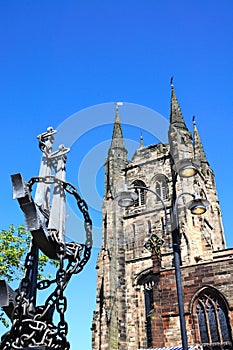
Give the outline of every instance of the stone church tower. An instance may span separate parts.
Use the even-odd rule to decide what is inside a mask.
[[[180,323],[174,264],[174,226],[172,219],[175,202],[179,221],[178,236],[181,278],[188,346],[200,345],[207,349],[232,349],[233,299],[231,290],[233,286],[233,249],[226,249],[221,214],[216,188],[213,170],[209,166],[197,128],[195,121],[193,135],[186,126],[173,86],[171,85],[170,127],[168,133],[169,144],[144,145],[142,140],[131,161],[128,161],[119,114],[117,106],[111,145],[109,149],[105,165],[105,191],[102,216],[102,244],[97,263],[97,281],[96,310],[94,314],[92,328],[92,350],[131,350],[181,346]],[[124,185],[141,187],[136,189],[138,197],[133,206],[124,209],[118,205],[118,194],[124,190]],[[210,204],[204,215],[193,215],[186,206],[192,199],[193,192],[199,197],[208,200]],[[199,168],[198,174],[185,178],[178,175],[178,166],[188,159]],[[143,188],[152,189],[157,195]]]

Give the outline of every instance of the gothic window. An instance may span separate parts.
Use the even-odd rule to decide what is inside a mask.
[[[134,206],[139,207],[137,206],[141,206],[145,204],[145,190],[142,188],[136,188],[135,191],[136,194],[137,192],[138,197],[136,201],[135,202]],[[132,186],[135,186],[146,187],[146,186],[144,182],[140,180],[137,180],[133,182]]]
[[[206,289],[200,294],[196,304],[196,313],[198,322],[199,330],[199,334],[203,349],[214,350],[222,350],[233,349],[229,323],[228,316],[227,307],[225,302],[216,292]]]
[[[169,193],[168,188],[168,180],[165,175],[159,174],[161,175],[157,175],[155,179],[155,190],[157,194],[164,200],[168,200]],[[159,201],[159,198],[157,198],[157,201]]]
[[[147,342],[147,346],[150,347],[152,346],[152,330],[151,313],[154,307],[153,304],[154,301],[153,296],[153,289],[154,283],[153,281],[149,281],[144,284],[145,306],[146,316],[146,324]]]

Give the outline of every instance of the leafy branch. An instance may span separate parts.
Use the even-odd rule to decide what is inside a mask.
[[[22,279],[24,275],[24,264],[25,258],[29,248],[31,240],[31,233],[26,231],[23,225],[21,225],[16,229],[14,225],[10,225],[8,230],[4,230],[0,231],[0,279],[5,279],[9,282],[17,281]],[[49,278],[50,274],[44,275],[45,268],[49,266],[57,267],[58,262],[50,259],[45,255],[40,252],[39,258],[38,271],[38,280]],[[9,325],[2,312],[0,315],[0,319],[6,328]]]

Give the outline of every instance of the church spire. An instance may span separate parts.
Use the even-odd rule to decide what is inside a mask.
[[[197,129],[195,118],[193,115],[193,120],[194,134],[193,138],[194,148],[194,158],[202,163],[208,163],[204,150],[203,146],[199,133]]]
[[[119,113],[119,107],[124,103],[120,102],[116,102],[116,106],[114,126],[113,128],[112,139],[110,147],[108,151],[108,156],[106,160],[105,167],[105,183],[106,185],[105,190],[106,194],[106,198],[112,198],[116,189],[116,184],[117,180],[122,174],[122,172],[126,165],[127,161],[127,150],[126,150],[123,136]]]
[[[119,148],[125,149],[123,136],[120,119],[119,112],[119,105],[123,105],[122,104],[121,102],[116,102],[116,106],[115,119],[113,131],[112,138],[111,146],[110,149]]]
[[[175,92],[173,82],[173,76],[171,79],[171,100],[170,119],[170,125],[173,126],[187,130],[188,130],[183,117],[180,106],[179,105]]]
[[[168,133],[168,137],[170,146],[170,150],[173,160],[175,163],[183,159],[193,159],[193,146],[192,135],[188,129],[186,125],[175,93],[174,88],[173,82],[173,78],[171,78],[171,99],[170,120],[170,124]]]

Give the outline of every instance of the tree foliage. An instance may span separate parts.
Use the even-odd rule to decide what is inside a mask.
[[[29,246],[30,242],[30,238],[29,233],[25,230],[23,226],[19,226],[17,229],[11,224],[8,230],[2,230],[0,233],[0,278],[6,279],[10,282],[11,281],[20,279],[23,275],[23,269],[24,263],[23,259],[25,254],[26,254],[26,250]]]
[[[13,227],[15,226],[11,224],[8,230],[2,230],[0,233],[0,279],[4,278],[9,282],[21,279],[24,274],[24,263],[26,255],[30,245],[31,237],[31,233],[26,231],[23,225],[21,225],[17,228]],[[55,261],[51,260],[46,256],[44,254],[40,254],[39,261],[38,278],[41,279],[45,278],[44,273],[45,267],[48,263],[56,266],[57,264]]]
[[[10,225],[8,230],[4,230],[0,231],[0,279],[5,279],[9,282],[17,281],[22,279],[24,275],[24,265],[25,259],[29,249],[31,240],[31,233],[26,231],[23,225],[21,225],[16,229],[14,225]],[[40,253],[39,257],[38,274],[38,279],[42,280],[41,279],[50,277],[48,273],[45,274],[45,268],[49,266],[57,266],[57,262],[49,259],[48,257],[41,253]],[[5,326],[8,326],[8,323],[3,313],[0,313],[0,319]]]

